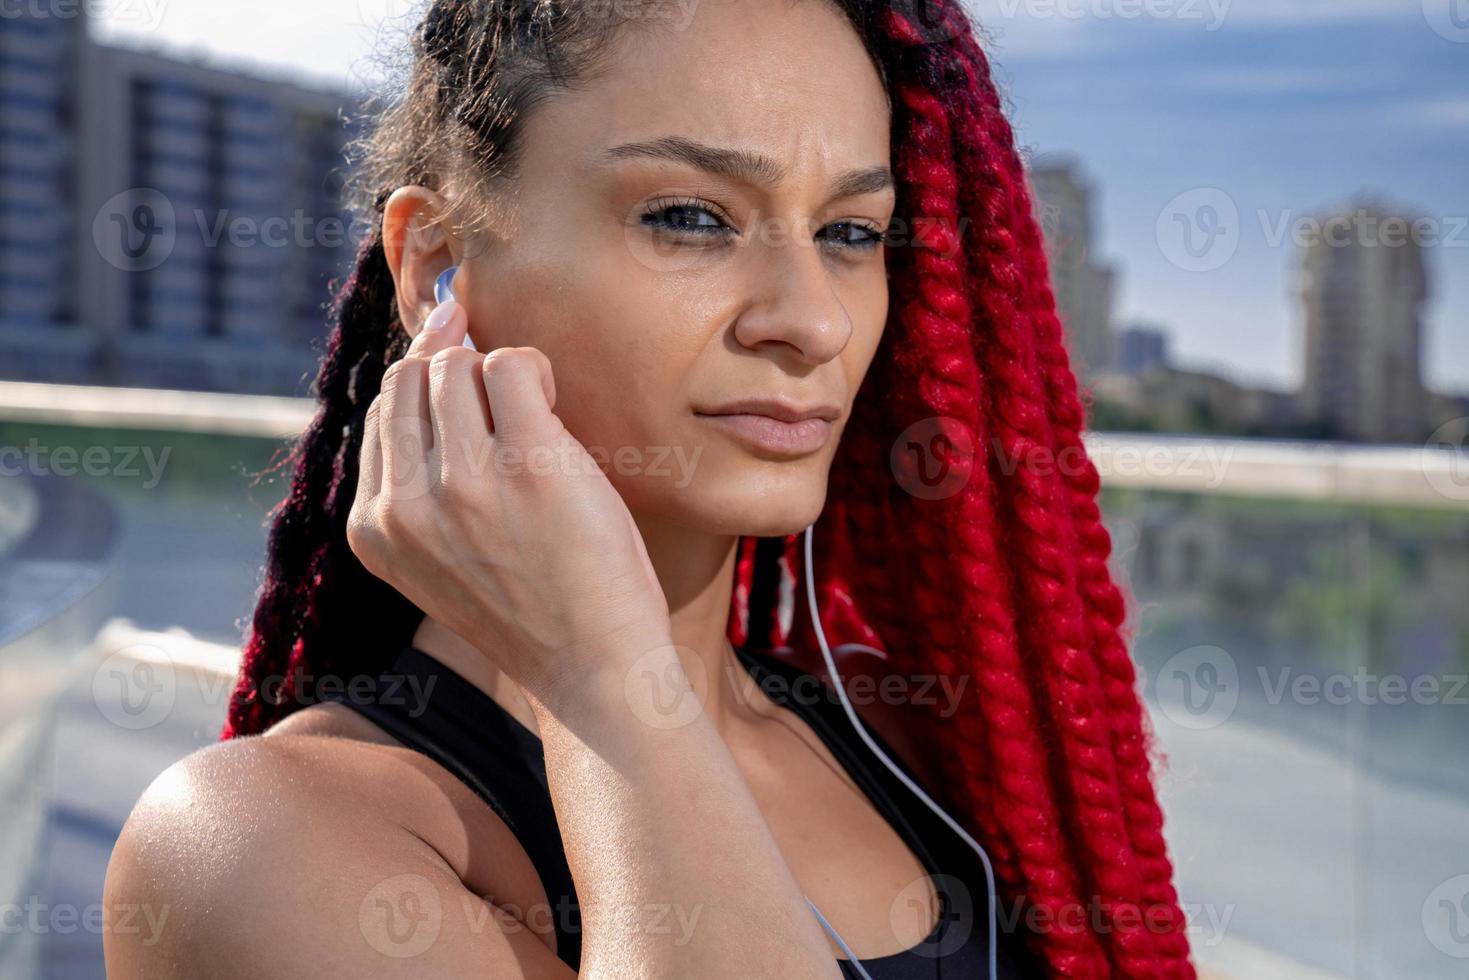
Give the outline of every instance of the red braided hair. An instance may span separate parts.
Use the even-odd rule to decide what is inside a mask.
[[[1070,366],[1023,162],[974,29],[956,0],[838,3],[864,38],[893,98],[892,144],[901,213],[914,231],[911,246],[889,250],[890,319],[833,463],[829,499],[818,528],[815,575],[823,626],[831,644],[862,643],[887,653],[887,672],[972,679],[953,714],[915,714],[916,742],[936,755],[945,780],[933,793],[983,842],[994,860],[1003,908],[1025,909],[1030,944],[1059,977],[1195,977],[1151,775],[1150,738],[1123,629],[1127,603],[1108,566],[1111,543],[1096,502],[1101,482],[1080,438],[1086,422],[1081,390]],[[303,675],[376,670],[411,634],[423,614],[360,566],[344,541],[366,408],[404,343],[385,266],[380,221],[332,308],[336,326],[316,384],[322,409],[296,448],[293,490],[274,515],[266,575],[222,738],[257,733],[303,704],[288,681]],[[816,640],[804,608],[797,536],[739,542],[728,636],[737,645],[815,649]],[[493,2],[455,4],[432,32],[439,71],[468,71],[496,60],[473,48],[456,62],[448,56],[457,29],[505,12]],[[917,492],[904,452],[913,439],[940,448],[946,493]],[[400,182],[432,182],[416,158],[391,176]],[[460,104],[424,118],[474,120],[476,104]]]
[[[1037,944],[1058,976],[1195,977],[1152,782],[1145,718],[1122,628],[1127,605],[1107,566],[1112,544],[1096,501],[1101,482],[1081,440],[1086,414],[1065,347],[1025,171],[985,57],[970,31],[954,30],[954,47],[929,65],[929,83],[896,83],[893,146],[915,225],[924,228],[903,282],[895,271],[890,323],[835,463],[815,575],[823,625],[833,643],[862,643],[884,649],[893,672],[975,677],[970,699],[952,720],[931,719],[928,745],[945,744],[952,798],[992,854],[1003,893],[1042,909]],[[935,500],[895,487],[888,451],[911,424],[937,418],[933,431],[967,433],[976,458],[961,451],[946,462],[964,470],[962,490]],[[809,620],[786,632],[777,620],[743,622],[735,609],[733,641],[814,648]],[[884,25],[891,40],[932,50],[924,30],[891,9]],[[760,576],[800,578],[792,535],[777,569],[746,564],[751,595]]]

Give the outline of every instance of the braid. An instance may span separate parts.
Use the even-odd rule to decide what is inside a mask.
[[[1066,509],[1065,490],[1053,476],[1036,473],[1036,464],[1055,460],[1056,446],[1038,376],[1034,327],[1026,320],[1028,277],[1017,259],[1016,228],[1029,219],[1017,202],[1016,184],[1004,161],[1003,137],[1008,133],[1000,113],[985,110],[987,116],[966,127],[978,164],[991,172],[971,185],[980,195],[994,188],[1004,199],[996,233],[1005,244],[1005,257],[985,256],[976,271],[982,295],[987,295],[998,369],[1008,376],[991,405],[998,425],[998,446],[1016,466],[1011,507],[1023,547],[1020,555],[1032,564],[1032,574],[1022,578],[1029,603],[1046,617],[1026,616],[1028,623],[1045,622],[1045,637],[1038,628],[1029,630],[1038,654],[1035,670],[1047,691],[1064,761],[1063,783],[1070,789],[1074,836],[1090,857],[1087,865],[1103,915],[1110,917],[1116,942],[1109,950],[1116,969],[1128,976],[1155,976],[1153,938],[1131,914],[1142,899],[1142,873],[1128,840],[1110,732],[1101,704],[1100,670],[1090,653],[1091,638],[1081,605],[1074,556],[1078,549],[1071,521],[1056,519]],[[1113,917],[1119,908],[1130,912],[1126,922]],[[982,276],[992,279],[986,290]]]
[[[1185,928],[1162,830],[1163,818],[1152,783],[1144,718],[1137,692],[1135,670],[1120,629],[1125,618],[1125,600],[1106,567],[1112,540],[1102,524],[1098,500],[1100,477],[1081,440],[1086,418],[1075,375],[1070,368],[1049,277],[1043,239],[1027,201],[1014,217],[1020,262],[1024,265],[1028,314],[1048,413],[1056,441],[1052,449],[1064,488],[1083,607],[1094,658],[1102,675],[1099,691],[1112,737],[1112,747],[1130,842],[1143,877],[1142,897],[1147,914],[1163,916],[1169,927],[1154,936],[1166,950],[1164,975],[1192,977]],[[1013,149],[1015,137],[992,86],[983,86],[983,101],[998,143],[1011,149],[999,155],[1010,181],[1022,186],[1026,179],[1022,160]],[[961,36],[970,63],[984,70],[985,58],[971,36]]]
[[[1164,910],[1171,928],[1158,936],[1174,956],[1187,956],[1186,940],[1180,933],[1185,928],[1163,834],[1163,815],[1151,784],[1150,738],[1138,707],[1136,672],[1121,631],[1126,615],[1126,599],[1113,580],[1107,564],[1112,545],[1097,502],[1101,481],[1094,464],[1084,451],[1081,434],[1085,426],[1085,413],[1074,374],[1069,365],[1053,295],[1048,290],[1036,292],[1035,316],[1039,329],[1040,354],[1059,444],[1060,473],[1066,484],[1073,524],[1081,541],[1077,555],[1084,604],[1104,679],[1103,690],[1131,838],[1143,869],[1146,903]],[[1038,231],[1025,243],[1032,263],[1045,261]],[[1168,975],[1192,976],[1182,971]]]
[[[369,672],[394,644],[383,637],[409,636],[417,611],[391,587],[366,571],[346,543],[346,523],[356,488],[357,468],[367,409],[379,390],[387,363],[398,355],[403,333],[397,329],[392,284],[383,249],[380,220],[373,235],[361,245],[351,277],[334,298],[332,317],[336,323],[314,385],[319,403],[317,414],[293,448],[294,472],[289,494],[272,512],[265,574],[221,738],[261,731],[311,698],[310,686],[323,673],[348,667]],[[334,615],[350,606],[351,615]]]
[[[1013,892],[1020,892],[1017,872],[1029,879],[1028,898],[1054,915],[1053,962],[1061,975],[1090,976],[1101,952],[1094,936],[1061,912],[1080,904],[1078,883],[1063,834],[1057,802],[1046,781],[1035,777],[1047,769],[1034,697],[1024,681],[1014,614],[1004,601],[1015,585],[1001,570],[989,473],[984,465],[973,468],[960,494],[934,505],[915,505],[913,530],[919,555],[954,555],[952,564],[929,560],[919,568],[925,619],[955,625],[955,631],[931,635],[925,649],[938,671],[956,676],[972,670],[977,676],[976,703],[956,720],[959,745],[975,748],[987,742],[990,752],[960,753],[953,760],[966,784],[971,805],[994,814],[991,826],[1003,829],[999,838],[990,833]],[[904,175],[920,187],[917,212],[937,221],[918,257],[920,300],[907,310],[928,350],[926,388],[933,395],[923,410],[955,420],[978,435],[991,425],[980,406],[981,370],[971,344],[969,326],[973,319],[959,239],[953,136],[943,104],[929,91],[904,86],[899,93],[916,117],[904,155],[911,159]],[[970,587],[962,592],[954,587],[956,580]]]
[[[953,719],[924,717],[925,744],[955,746],[944,758],[948,792],[994,859],[1002,899],[1020,897],[1046,916],[1029,938],[1057,976],[1194,977],[1143,738],[1143,716],[1125,643],[1119,633],[1125,604],[1105,565],[1109,544],[1096,501],[1100,482],[1080,440],[1085,415],[1066,359],[1025,173],[983,54],[957,5],[928,6],[937,19],[922,24],[890,7],[881,23],[880,54],[895,97],[893,143],[901,198],[918,232],[911,248],[889,252],[890,320],[833,464],[832,493],[823,519],[834,527],[816,559],[820,615],[831,642],[868,642],[867,635],[903,638],[888,650],[889,669],[976,677]],[[967,479],[949,499],[927,500],[905,492],[892,480],[886,451],[913,421],[937,416],[973,436],[979,456],[948,459]],[[816,644],[808,616],[801,623],[796,645]]]
[[[1136,672],[1121,631],[1126,615],[1126,599],[1113,580],[1106,562],[1111,554],[1111,537],[1103,525],[1097,499],[1101,480],[1080,439],[1087,420],[1080,389],[1070,365],[1053,292],[1048,287],[1047,261],[1040,229],[1033,220],[1022,224],[1021,246],[1030,281],[1038,285],[1030,293],[1042,374],[1048,395],[1047,404],[1058,441],[1058,469],[1066,486],[1073,524],[1080,541],[1077,553],[1083,600],[1104,678],[1103,691],[1132,842],[1143,868],[1146,902],[1167,917],[1170,928],[1158,936],[1171,955],[1169,976],[1194,976],[1187,962],[1187,942],[1181,931],[1185,928],[1162,830],[1163,816],[1151,783],[1150,740],[1137,699]],[[1023,171],[1018,156],[1009,160],[1016,175]]]

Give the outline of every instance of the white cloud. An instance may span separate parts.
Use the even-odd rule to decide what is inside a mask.
[[[1404,109],[1395,107],[1391,111],[1391,118],[1407,124],[1427,128],[1454,127],[1469,127],[1469,96],[1461,96],[1423,100]]]
[[[417,0],[312,0],[308,5],[295,0],[205,0],[161,3],[161,16],[145,20],[131,13],[142,1],[99,4],[100,15],[92,21],[92,32],[99,40],[190,54],[230,67],[254,68],[340,85],[372,72],[373,56],[393,43],[392,31],[406,36],[405,16],[422,4]]]

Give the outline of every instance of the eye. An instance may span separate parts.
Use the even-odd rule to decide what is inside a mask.
[[[649,204],[642,216],[642,222],[658,231],[704,237],[719,236],[733,231],[712,209],[696,199],[660,197]],[[700,218],[712,219],[706,222]]]
[[[885,230],[862,222],[840,221],[827,226],[823,231],[835,229],[837,233],[835,240],[841,249],[851,249],[872,250],[887,241],[887,235]],[[856,232],[860,237],[854,239],[846,236]]]
[[[717,212],[714,206],[694,198],[660,197],[649,203],[641,217],[642,223],[658,232],[704,238],[727,238],[736,232]],[[839,221],[826,226],[817,237],[830,242],[839,251],[872,251],[889,240],[884,229],[863,222]]]

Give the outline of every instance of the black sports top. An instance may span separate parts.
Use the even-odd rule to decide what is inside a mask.
[[[550,796],[540,738],[493,699],[426,652],[409,645],[368,690],[355,679],[350,694],[339,689],[321,696],[353,708],[403,743],[435,760],[483,799],[510,828],[534,865],[550,903],[558,957],[574,970],[579,969],[581,942],[579,907]],[[942,903],[939,921],[932,933],[917,945],[897,953],[859,961],[874,980],[931,980],[935,978],[988,978],[988,889],[982,866],[970,847],[872,755],[850,724],[835,692],[823,683],[794,683],[810,674],[771,655],[735,648],[741,663],[771,700],[804,719],[925,866]],[[998,977],[1002,980],[1026,980],[1046,975],[1001,916],[997,945]],[[913,779],[913,775],[881,738],[872,732],[873,740]],[[849,961],[838,959],[845,977],[859,978]],[[792,697],[791,691],[822,691],[820,696]]]

